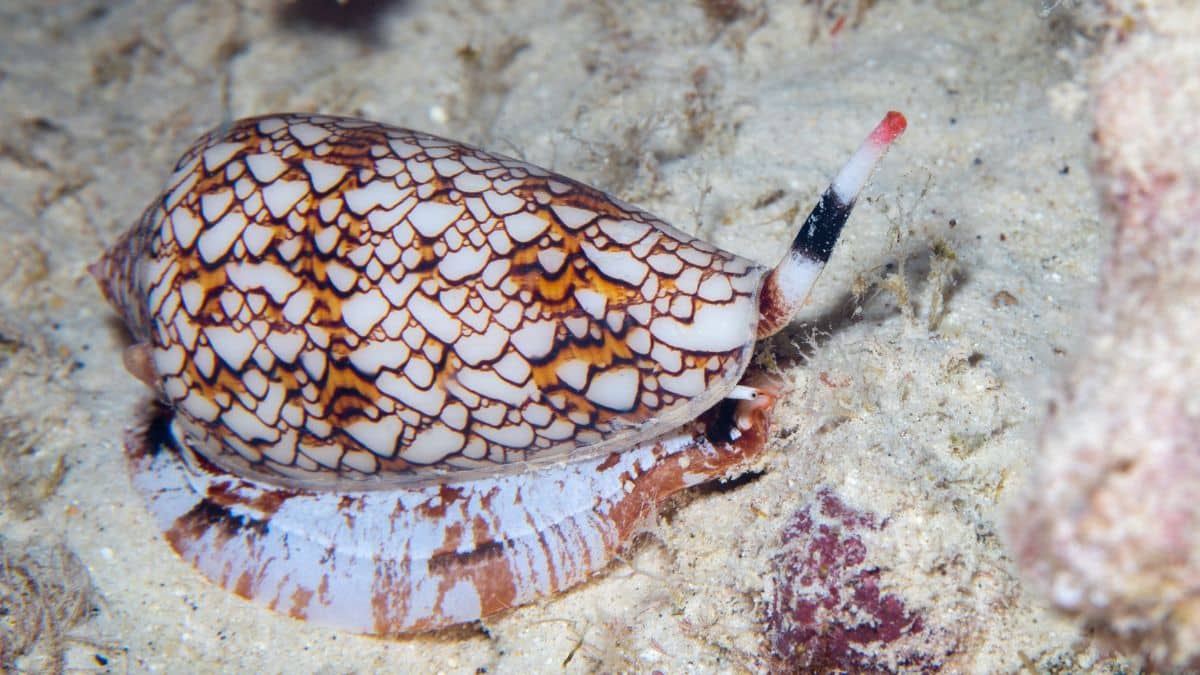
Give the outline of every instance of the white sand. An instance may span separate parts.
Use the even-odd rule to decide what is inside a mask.
[[[1036,16],[1037,3],[885,2],[831,37],[832,19],[799,2],[779,2],[723,24],[689,3],[367,2],[157,2],[59,3],[13,0],[0,11],[0,334],[34,346],[0,362],[2,416],[18,416],[43,434],[38,453],[67,459],[65,481],[31,520],[6,509],[0,527],[5,537],[62,537],[82,557],[104,599],[97,617],[72,633],[120,647],[73,646],[70,665],[94,668],[100,651],[116,671],[308,672],[312,671],[519,672],[603,670],[703,672],[762,668],[760,615],[779,527],[823,486],[889,522],[866,542],[887,588],[920,613],[946,667],[971,671],[1100,667],[1082,633],[1024,592],[998,535],[1005,508],[1027,472],[1047,393],[1073,358],[1105,242],[1087,173],[1089,127],[1073,35]],[[600,186],[736,253],[773,263],[789,236],[789,215],[803,215],[850,153],[888,108],[906,112],[910,128],[876,176],[824,278],[808,317],[771,343],[794,389],[777,410],[779,433],[759,479],[725,491],[696,490],[673,503],[656,532],[604,576],[571,593],[488,621],[486,626],[391,642],[334,633],[282,618],[212,587],[171,553],[129,485],[121,452],[122,430],[148,395],[119,365],[124,337],[83,269],[142,211],[178,154],[200,132],[226,119],[282,109],[354,114],[484,144]],[[904,260],[908,283],[878,283]],[[338,27],[329,21],[368,13],[358,26]],[[859,306],[847,299],[855,285],[868,291]]]

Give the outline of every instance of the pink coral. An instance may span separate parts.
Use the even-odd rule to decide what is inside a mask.
[[[1142,16],[1134,3],[1113,2],[1111,21],[1130,30],[1109,37],[1093,74],[1098,169],[1096,177],[1116,229],[1103,289],[1092,322],[1092,337],[1042,432],[1042,455],[1026,499],[1019,503],[1010,525],[1010,539],[1027,575],[1059,609],[1078,615],[1111,646],[1142,658],[1152,669],[1200,670],[1200,362],[1195,347],[1200,325],[1200,187],[1200,128],[1195,111],[1200,108],[1200,12],[1192,3],[1164,2]]]

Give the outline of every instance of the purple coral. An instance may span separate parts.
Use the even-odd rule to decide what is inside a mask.
[[[795,512],[782,532],[780,551],[775,558],[775,593],[766,610],[769,656],[777,669],[791,671],[891,671],[899,668],[927,673],[939,669],[934,656],[920,649],[921,641],[913,637],[926,630],[921,614],[909,610],[900,596],[880,591],[882,570],[873,561],[862,534],[887,527],[874,514],[851,509],[830,490],[823,490],[815,502]]]

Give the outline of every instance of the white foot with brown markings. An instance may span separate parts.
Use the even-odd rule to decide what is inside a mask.
[[[576,585],[607,564],[668,495],[686,487],[735,474],[764,448],[777,391],[742,381],[756,340],[780,330],[805,301],[872,169],[906,125],[900,113],[889,113],[830,186],[774,270],[717,249],[603,193],[541,168],[437,137],[361,120],[312,115],[276,115],[239,121],[204,137],[181,158],[164,192],[92,269],[108,299],[121,312],[136,341],[124,357],[128,369],[153,387],[170,411],[127,442],[133,478],[173,547],[213,582],[289,615],[358,632],[393,635],[471,621]]]

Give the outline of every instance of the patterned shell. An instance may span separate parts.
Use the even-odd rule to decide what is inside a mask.
[[[378,478],[367,486],[434,480],[447,473],[499,469],[615,450],[684,422],[716,403],[737,383],[752,353],[763,267],[715,248],[595,189],[529,164],[423,133],[353,119],[305,115],[276,115],[240,121],[204,136],[181,158],[162,195],[102,261],[108,297],[121,307],[139,342],[148,344],[161,397],[176,410],[176,435],[223,468],[285,485],[328,486],[350,479]]]

